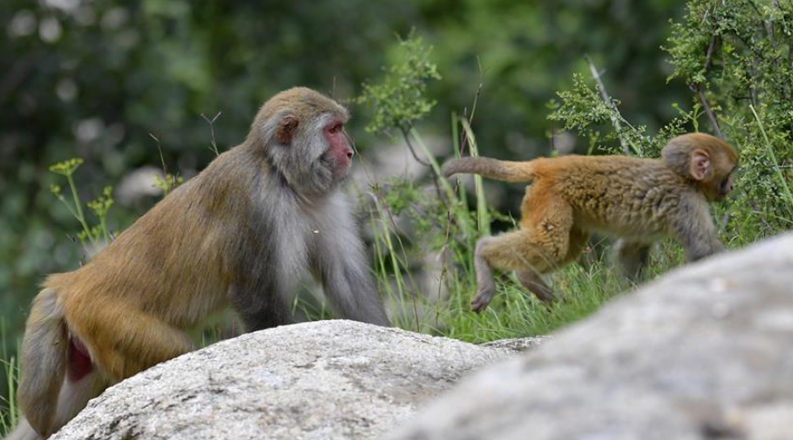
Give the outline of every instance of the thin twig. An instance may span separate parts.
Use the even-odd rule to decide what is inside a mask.
[[[474,97],[470,116],[469,117],[467,107],[463,109],[463,114],[462,118],[468,121],[469,125],[472,125],[476,110],[479,97],[480,97],[484,82],[484,75],[481,60],[477,55],[477,63],[480,80],[476,91]],[[459,146],[459,154],[462,156],[467,146],[467,137],[465,133],[461,131],[460,135]]]
[[[615,113],[618,112],[616,106],[610,97],[601,78],[601,76],[593,62],[589,56],[585,54],[585,58],[589,66],[590,71],[596,83],[599,92],[602,99]],[[621,135],[621,124],[618,117],[614,113],[610,116],[611,122],[615,129],[622,149],[627,156],[630,152],[628,144]]]
[[[211,136],[211,150],[213,150],[218,157],[220,153],[218,152],[217,144],[215,138],[213,123],[221,116],[222,112],[218,112],[210,121],[202,112],[201,117],[209,124]]]
[[[709,44],[708,51],[707,49],[705,64],[703,70],[708,70],[712,62],[712,58],[715,51],[715,47],[718,42],[719,36],[717,35],[713,35]]]
[[[692,92],[696,93],[707,117],[717,137],[723,138],[723,135],[716,117],[708,101],[704,90],[701,83],[696,83],[689,86]],[[703,72],[706,72],[710,68],[716,44],[718,43],[718,35],[713,35],[710,41],[708,49],[707,48],[705,63],[703,67]]]
[[[751,101],[753,106],[757,107],[759,103],[757,90],[754,83],[754,79],[758,77],[758,60],[765,61],[766,59],[765,55],[752,45],[746,39],[736,32],[732,34],[739,41],[743,44],[746,49],[753,53],[755,57],[752,60],[752,66],[753,70],[749,70],[747,66],[746,75],[749,80],[748,85],[748,89]]]
[[[699,82],[691,87],[691,90],[696,93],[702,106],[705,113],[717,137],[723,138],[723,135],[721,131],[716,117],[706,98],[706,95]]]
[[[164,174],[166,177],[168,174],[167,167],[162,150],[160,141],[154,134],[150,133],[149,132],[149,136],[156,142],[161,160],[161,162]]]
[[[411,154],[416,161],[422,165],[426,166],[431,167],[431,164],[418,157],[417,153],[415,151],[411,142],[410,143],[409,135],[412,127],[399,127],[408,148]]]
[[[463,156],[465,151],[467,147],[467,139],[464,132],[461,132],[459,137],[460,137],[458,144],[459,145],[458,150],[458,155]],[[455,124],[459,123],[460,120],[467,120],[468,116],[468,108],[464,106],[463,112],[459,119],[455,118]]]

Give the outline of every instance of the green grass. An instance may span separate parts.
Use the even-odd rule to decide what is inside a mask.
[[[18,374],[18,360],[10,354],[9,348],[7,344],[10,339],[7,336],[4,321],[0,325],[0,338],[2,338],[2,345],[0,345],[0,366],[5,376],[6,381],[5,388],[8,394],[4,396],[0,396],[0,434],[4,437],[17,423],[19,417],[19,413],[15,399],[15,393]]]

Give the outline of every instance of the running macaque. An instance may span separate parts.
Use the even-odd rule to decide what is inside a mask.
[[[544,275],[575,260],[586,245],[590,233],[597,232],[619,238],[618,255],[629,277],[636,278],[646,261],[651,244],[662,237],[671,236],[683,246],[689,261],[694,261],[723,250],[709,211],[708,202],[721,200],[733,189],[732,174],[738,163],[738,155],[730,145],[711,135],[692,133],[673,138],[663,149],[661,159],[643,159],[624,156],[569,156],[536,159],[528,162],[512,162],[480,157],[452,159],[443,166],[443,174],[447,177],[460,173],[471,173],[508,182],[530,182],[522,202],[520,226],[517,231],[480,239],[475,250],[477,294],[472,301],[472,310],[479,313],[486,308],[495,293],[493,267],[514,271],[522,285],[543,301],[553,301],[557,297],[543,279]]]
[[[209,314],[231,303],[236,309],[249,332],[291,322],[290,295],[304,274],[311,273],[321,282],[332,308],[340,317],[386,326],[390,324],[370,273],[356,225],[340,187],[350,168],[353,152],[344,128],[349,113],[336,102],[308,88],[294,88],[275,95],[259,110],[246,141],[218,157],[204,171],[172,192],[85,265],[76,271],[48,276],[32,306],[21,351],[22,373],[17,399],[26,419],[8,438],[46,438],[67,422],[107,386],[195,348],[183,330],[194,326]]]

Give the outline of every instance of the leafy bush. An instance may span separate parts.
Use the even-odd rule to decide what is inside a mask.
[[[712,130],[738,146],[741,156],[741,172],[736,183],[739,190],[734,206],[743,208],[731,210],[733,222],[744,226],[741,231],[761,231],[758,235],[774,234],[793,226],[793,195],[790,188],[793,177],[793,60],[793,3],[776,1],[759,3],[748,0],[733,0],[726,2],[711,0],[689,0],[686,19],[672,25],[672,33],[667,50],[676,69],[671,77],[685,80],[707,112]]]

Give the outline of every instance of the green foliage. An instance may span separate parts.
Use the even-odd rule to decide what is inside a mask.
[[[760,3],[748,0],[738,0],[727,2],[711,0],[689,0],[687,13],[683,20],[673,23],[667,51],[675,68],[671,78],[682,78],[703,102],[708,103],[717,122],[709,128],[720,132],[740,149],[741,164],[736,186],[740,190],[735,204],[744,208],[730,211],[733,222],[763,235],[776,233],[793,227],[793,199],[789,193],[793,178],[793,94],[793,3],[786,1]]]
[[[363,83],[363,92],[356,102],[369,105],[374,108],[373,120],[367,125],[366,130],[373,133],[382,133],[395,128],[405,135],[410,131],[416,121],[426,116],[435,105],[435,101],[426,97],[427,83],[431,80],[441,80],[436,64],[429,60],[432,47],[424,44],[423,39],[413,32],[406,39],[399,41],[396,61],[389,66],[379,84]]]
[[[558,92],[558,96],[562,101],[561,105],[554,102],[551,106],[556,110],[548,117],[552,120],[564,122],[563,128],[567,130],[578,130],[590,133],[592,127],[609,123],[613,114],[610,105],[600,99],[596,91],[586,83],[582,74],[574,74],[572,89]],[[620,103],[614,99],[613,103],[616,107]]]
[[[167,167],[159,138],[149,132],[149,136],[156,142],[160,156],[161,164],[164,176],[155,175],[153,185],[163,191],[163,197],[167,196],[170,192],[184,181],[182,176],[175,176],[169,173]],[[214,130],[213,125],[220,113],[218,113],[211,121],[202,114],[201,116],[208,122],[212,139],[210,149],[215,152],[216,156],[219,155],[214,135]]]
[[[84,161],[80,158],[73,158],[66,161],[54,164],[50,166],[49,170],[54,173],[62,175],[69,179]]]
[[[686,126],[690,124],[696,127],[698,118],[701,114],[699,104],[694,104],[691,111],[685,112],[676,103],[672,106],[680,114],[661,128],[655,136],[648,136],[646,125],[635,126],[623,116],[619,109],[620,101],[613,99],[607,104],[581,74],[573,74],[573,89],[557,92],[561,102],[551,101],[549,107],[554,111],[548,116],[550,120],[563,122],[563,129],[575,131],[589,140],[589,152],[598,151],[614,154],[623,154],[627,153],[619,145],[629,146],[629,153],[642,157],[658,157],[661,149],[669,139],[685,132]]]
[[[167,172],[163,178],[163,176],[155,175],[153,185],[163,191],[163,196],[167,196],[172,190],[184,182],[183,176],[175,176]]]
[[[5,320],[0,320],[0,338],[3,342],[0,346],[0,372],[2,372],[5,379],[5,388],[9,391],[0,398],[0,433],[3,438],[16,426],[21,415],[17,406],[15,393],[19,369],[19,364],[18,360],[12,353],[7,344],[7,329]]]
[[[617,109],[619,101],[612,99],[608,102],[604,101],[593,88],[588,85],[581,74],[574,74],[572,89],[558,92],[558,96],[562,102],[551,101],[550,108],[554,110],[549,116],[550,120],[563,122],[563,128],[567,130],[575,130],[590,139],[590,150],[599,144],[606,151],[613,153],[624,153],[618,146],[608,146],[608,143],[617,141],[621,144],[629,147],[634,154],[642,156],[645,149],[651,146],[651,140],[644,134],[646,130],[645,126],[634,127],[623,117]],[[604,128],[612,123],[613,129]]]
[[[108,212],[114,201],[112,197],[112,186],[104,186],[102,195],[91,201],[87,202],[87,206],[96,216],[99,220],[100,223],[98,227],[92,229],[93,239],[99,239],[101,233],[101,238],[105,243],[109,243],[111,240],[106,221]]]
[[[68,210],[74,218],[78,220],[82,228],[76,235],[88,255],[92,254],[102,247],[102,241],[106,244],[110,242],[111,236],[108,230],[106,220],[108,212],[114,201],[112,197],[112,187],[108,186],[104,187],[102,195],[87,203],[87,207],[96,215],[99,225],[90,227],[83,210],[82,205],[73,176],[77,169],[84,161],[80,158],[73,158],[66,161],[57,163],[49,167],[50,172],[66,177],[73,200],[70,202],[65,198],[59,185],[53,184],[49,187],[52,193]]]

